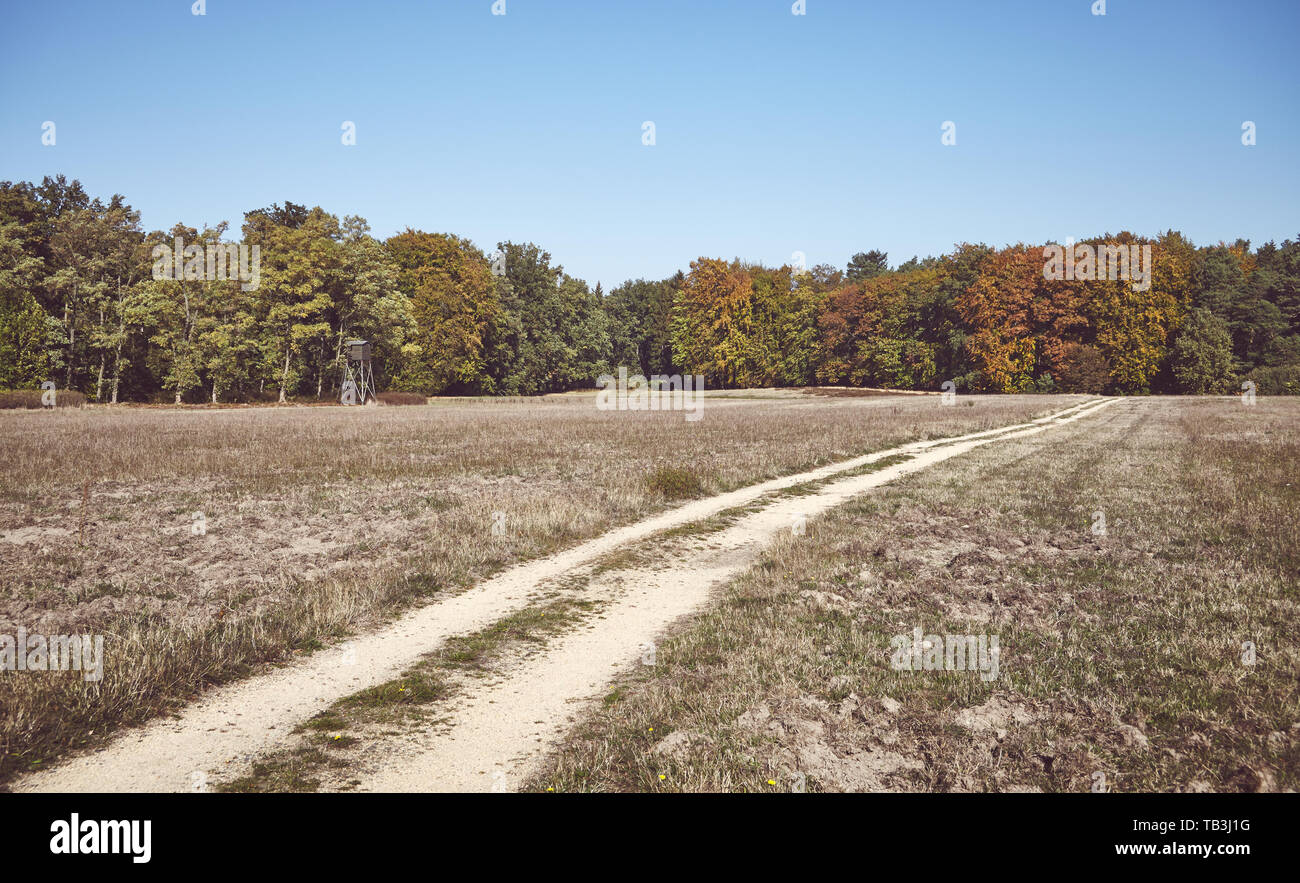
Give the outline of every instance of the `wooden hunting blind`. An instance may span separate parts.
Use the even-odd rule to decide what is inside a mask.
[[[361,339],[347,340],[344,346],[347,358],[345,362],[341,398],[342,404],[364,404],[376,398],[371,361],[372,343]]]

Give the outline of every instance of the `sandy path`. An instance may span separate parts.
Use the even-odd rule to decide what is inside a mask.
[[[528,605],[541,585],[638,540],[752,501],[772,491],[825,478],[899,454],[915,455],[912,460],[868,475],[837,481],[814,494],[774,503],[727,531],[729,540],[748,550],[735,560],[751,561],[756,545],[780,529],[790,529],[792,510],[811,515],[862,491],[996,439],[1030,434],[1089,414],[1114,400],[1091,400],[1028,423],[948,438],[912,443],[693,502],[606,534],[555,555],[518,565],[462,593],[414,610],[377,632],[316,653],[301,662],[214,690],[183,710],[178,718],[160,720],[127,732],[99,751],[76,757],[15,781],[12,790],[61,792],[184,791],[246,765],[251,756],[281,746],[295,725],[348,694],[392,679],[448,637],[478,630]],[[605,682],[640,642],[658,634],[667,623],[701,605],[710,587],[743,567],[735,562],[711,565],[689,554],[671,570],[659,589],[647,588],[612,608],[597,634],[609,633],[590,647],[573,638],[556,644],[537,666],[517,675],[531,680],[532,694],[520,694],[521,705],[483,701],[478,713],[495,720],[474,719],[477,697],[469,697],[456,718],[470,728],[453,732],[459,746],[476,730],[490,735],[454,765],[463,778],[431,777],[414,769],[374,779],[375,790],[446,790],[479,788],[480,770],[494,769],[516,754],[555,738],[561,707],[589,696],[592,686]],[[429,763],[451,764],[445,745],[428,758]],[[545,705],[524,714],[531,700]],[[519,778],[511,765],[508,780]],[[512,692],[517,685],[494,688]],[[525,719],[547,724],[520,724]]]
[[[719,532],[702,539],[673,538],[662,559],[653,564],[602,573],[596,591],[603,595],[616,585],[622,589],[589,628],[554,641],[545,652],[529,658],[490,684],[475,688],[456,702],[447,728],[428,731],[415,741],[391,746],[388,756],[368,758],[363,770],[352,769],[347,776],[360,782],[354,790],[384,792],[511,791],[536,771],[536,765],[589,703],[598,700],[616,673],[639,663],[645,645],[655,640],[670,623],[705,606],[714,588],[732,579],[756,562],[764,545],[778,534],[791,531],[798,516],[810,518],[866,491],[995,441],[1026,437],[1092,414],[1117,400],[1111,398],[1036,425],[952,442],[923,443],[881,453],[914,452],[912,459],[867,474],[833,481],[811,495],[779,499]]]

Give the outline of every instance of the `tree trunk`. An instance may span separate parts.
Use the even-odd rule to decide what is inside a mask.
[[[279,403],[286,403],[286,389],[287,379],[290,363],[290,349],[286,345],[286,352],[284,366],[282,373],[279,392]]]
[[[125,335],[125,311],[121,280],[120,275],[118,281],[118,302],[119,328],[116,336],[114,353],[115,357],[113,377],[111,383],[111,403],[117,405],[121,370],[121,353]]]
[[[64,324],[68,331],[67,364],[65,375],[65,389],[70,389],[73,369],[73,349],[75,341],[75,330],[70,317],[70,308],[68,300],[65,299],[64,306]]]
[[[111,384],[111,403],[117,405],[120,381],[122,338],[125,332],[123,327],[119,332],[118,340],[115,351],[115,360],[114,373]]]

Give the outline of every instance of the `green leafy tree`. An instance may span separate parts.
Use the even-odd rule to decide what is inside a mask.
[[[1231,338],[1226,321],[1204,308],[1196,308],[1189,313],[1177,335],[1171,353],[1172,372],[1182,392],[1221,394],[1230,391],[1234,384],[1234,369]]]
[[[38,286],[44,260],[26,252],[18,223],[0,223],[0,388],[24,388],[33,387],[48,379],[49,365],[47,342],[50,329],[48,316],[32,292]]]
[[[340,256],[337,246],[342,235],[336,218],[317,207],[309,211],[290,202],[283,208],[277,205],[247,213],[244,225],[244,242],[260,246],[260,279],[256,301],[262,379],[278,386],[278,401],[285,402],[289,394],[296,394],[309,376],[319,374],[329,362],[334,337],[330,320],[334,304],[330,283],[337,278]]]
[[[598,375],[608,369],[610,343],[601,295],[588,289],[587,284],[564,273],[562,267],[551,265],[550,255],[533,244],[500,243],[494,257],[502,271],[496,277],[496,290],[505,315],[492,331],[489,347],[489,375],[498,391],[509,394],[534,394],[559,391],[592,384]]]
[[[223,295],[204,279],[186,278],[183,270],[180,278],[146,280],[134,290],[124,310],[129,322],[146,330],[151,348],[147,358],[162,390],[167,392],[177,404],[202,383],[203,354],[198,345],[200,330],[205,317],[213,313],[214,303]],[[202,236],[195,228],[177,224],[165,235],[156,232],[147,238],[146,243],[171,245],[179,236],[190,246],[202,247],[205,243],[216,239],[219,231],[207,230]]]
[[[386,246],[397,266],[397,288],[409,300],[409,311],[415,327],[399,385],[431,394],[445,393],[472,394],[491,392],[494,385],[488,374],[486,344],[491,328],[503,318],[489,263],[481,251],[468,240],[450,234],[430,234],[409,229],[387,240]]]
[[[372,341],[375,379],[378,388],[386,388],[401,370],[406,360],[413,357],[417,326],[410,300],[398,287],[399,269],[386,245],[370,235],[365,221],[357,217],[346,217],[343,224],[344,239],[341,245],[341,260],[335,318],[337,346],[333,368],[341,384],[343,345],[350,337]]]
[[[930,269],[879,275],[843,287],[827,299],[818,321],[823,330],[826,352],[819,373],[824,382],[908,389],[926,386],[935,375],[934,346],[919,338],[919,312],[938,294],[939,270]]]
[[[852,282],[865,280],[888,272],[888,254],[878,250],[872,250],[868,252],[854,254],[846,267],[846,278]]]
[[[673,298],[683,276],[679,273],[674,278],[660,281],[636,280],[627,281],[604,297],[603,304],[611,347],[610,360],[612,365],[633,367],[644,376],[680,373],[674,366],[671,341],[671,318]]]

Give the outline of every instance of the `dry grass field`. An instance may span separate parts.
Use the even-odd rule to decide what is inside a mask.
[[[1293,791],[1300,786],[1300,653],[1294,640],[1300,619],[1300,399],[1261,399],[1252,408],[1227,398],[1137,398],[1124,400],[1064,431],[992,445],[863,495],[769,546],[758,564],[730,583],[710,609],[682,624],[658,648],[657,660],[617,679],[600,708],[585,717],[528,787],[544,791]],[[971,670],[896,670],[892,640],[920,628],[924,636],[996,636],[1000,651],[996,678]]]
[[[816,395],[801,391],[751,391],[708,397],[702,421],[688,423],[680,412],[600,412],[589,394],[509,401],[441,400],[424,407],[334,408],[100,408],[0,412],[0,632],[93,633],[105,635],[105,677],[89,684],[76,673],[30,672],[0,675],[0,782],[40,767],[72,750],[95,747],[122,729],[176,709],[215,683],[238,679],[391,619],[396,613],[464,589],[511,564],[555,551],[677,504],[906,442],[1004,426],[1065,408],[1080,396],[962,397],[957,407],[942,407],[937,396]]]

